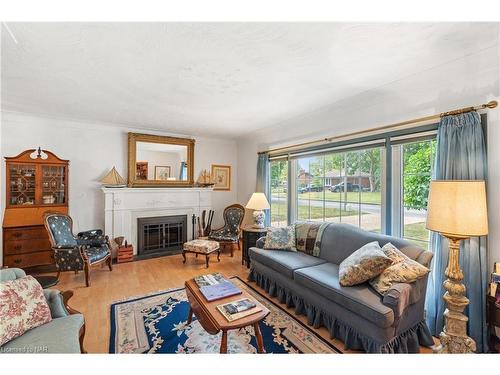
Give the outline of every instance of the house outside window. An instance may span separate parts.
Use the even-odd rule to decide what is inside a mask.
[[[382,217],[381,162],[382,149],[378,148],[371,149],[331,153],[319,156],[297,158],[292,163],[296,168],[296,193],[292,211],[296,220],[303,221],[320,221],[348,223],[371,231],[380,232],[382,228]]]

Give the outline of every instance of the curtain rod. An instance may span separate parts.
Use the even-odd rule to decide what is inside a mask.
[[[492,109],[497,107],[498,101],[493,100],[488,103],[470,107],[466,107],[436,114],[396,123],[374,128],[354,132],[337,136],[334,136],[312,141],[310,141],[293,145],[280,147],[264,151],[258,152],[258,154],[268,154],[279,151],[299,148],[325,142],[332,142],[333,140],[365,134],[368,133],[400,127],[406,125],[427,121],[450,115],[455,115],[483,109]]]

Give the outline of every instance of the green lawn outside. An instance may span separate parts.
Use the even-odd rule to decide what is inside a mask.
[[[429,233],[425,227],[425,222],[418,223],[408,224],[404,226],[404,237],[410,241],[415,243],[419,246],[425,249],[428,249]]]
[[[275,203],[271,203],[271,222],[282,221],[287,221],[287,204],[284,202],[277,202]]]
[[[363,203],[381,204],[381,192],[347,192],[347,202],[356,203],[360,201]],[[331,192],[327,190],[323,192],[311,192],[299,194],[300,199],[322,200],[331,201],[344,201],[345,193]]]
[[[324,214],[326,218],[327,217],[339,217],[341,213],[340,209],[334,208],[326,208],[323,211],[323,207],[311,207],[304,205],[299,205],[299,209],[298,216],[302,218],[308,217],[310,207],[311,219],[322,219]],[[271,206],[271,221],[287,221],[287,205],[283,202],[274,202]],[[342,216],[349,216],[358,214],[358,212],[354,210],[350,210],[344,211],[342,211]]]
[[[381,204],[381,192],[347,192],[347,202],[354,203],[358,203],[361,199],[361,203],[374,204]],[[315,192],[299,193],[298,195],[299,199],[323,200],[330,201],[344,201],[344,193],[334,193],[328,190],[322,192]],[[281,187],[279,188],[272,188],[272,195],[282,194],[286,194]]]

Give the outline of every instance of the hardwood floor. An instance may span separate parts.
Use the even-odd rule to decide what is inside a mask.
[[[112,273],[105,267],[92,269],[91,276],[91,287],[85,287],[84,273],[65,272],[61,274],[60,281],[56,288],[62,291],[67,290],[74,290],[74,295],[69,302],[70,306],[84,314],[86,322],[86,331],[84,343],[85,350],[89,353],[108,353],[108,349],[110,333],[110,305],[115,302],[132,297],[173,288],[183,287],[186,280],[200,274],[211,272],[220,272],[228,276],[238,276],[245,281],[248,274],[246,266],[241,266],[241,252],[236,251],[232,259],[228,253],[222,253],[220,263],[218,263],[215,256],[211,257],[209,270],[205,269],[205,257],[196,257],[188,253],[186,265],[182,263],[182,255],[177,255],[114,265]],[[338,340],[330,340],[328,331],[324,328],[315,330],[323,337],[342,350],[344,345]],[[294,317],[306,323],[306,317],[293,315],[293,309],[287,309]],[[424,348],[421,352],[433,352],[429,349]],[[279,304],[278,299],[273,299],[275,303]],[[257,287],[264,295],[264,290]]]

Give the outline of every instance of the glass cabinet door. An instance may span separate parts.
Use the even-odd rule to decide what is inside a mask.
[[[36,186],[35,179],[36,165],[14,164],[9,165],[9,184],[10,196],[8,204],[11,205],[31,205],[35,204],[35,190]]]
[[[62,204],[66,203],[66,198],[65,193],[66,189],[65,172],[65,166],[59,166],[44,165],[42,168],[42,180],[41,187],[42,187],[41,202],[40,203],[44,205],[53,205]]]

